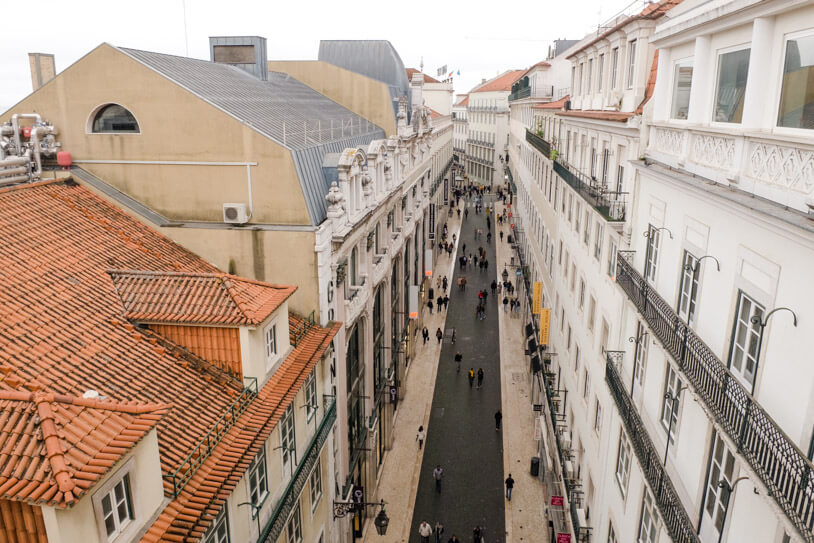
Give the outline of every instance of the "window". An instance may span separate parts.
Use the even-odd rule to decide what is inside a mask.
[[[579,294],[578,301],[578,306],[581,311],[584,307],[585,297],[585,289],[586,287],[584,279],[580,278]]]
[[[678,62],[675,66],[672,101],[671,118],[686,120],[688,117],[688,112],[693,70],[693,60]]]
[[[304,387],[305,391],[305,402],[307,421],[310,421],[316,413],[318,408],[317,391],[315,375],[312,371],[306,379]]]
[[[570,291],[573,293],[575,288],[576,272],[575,262],[572,262],[571,267]]]
[[[756,360],[759,354],[757,351],[760,333],[760,324],[751,322],[751,317],[756,316],[761,320],[765,310],[762,306],[743,292],[739,290],[735,319],[733,327],[732,342],[729,359],[730,371],[750,389],[755,379]]]
[[[249,467],[248,472],[249,493],[250,501],[253,505],[258,505],[263,502],[268,493],[267,473],[265,449],[261,448],[259,452],[252,461]]]
[[[603,88],[604,63],[605,54],[600,54],[598,60],[598,76],[597,80],[598,84],[598,91],[601,92]]]
[[[576,374],[578,370],[580,365],[580,349],[578,345],[575,345],[574,367],[574,371]],[[569,343],[569,350],[570,348],[570,341]],[[570,332],[570,328],[569,326],[569,330]]]
[[[595,259],[599,261],[601,257],[602,242],[603,228],[601,221],[598,220],[595,224],[594,255]]]
[[[786,49],[781,94],[777,125],[781,127],[810,129],[814,129],[814,34],[790,40],[786,41]]]
[[[224,505],[212,523],[204,537],[204,543],[229,543],[230,539],[229,534],[228,520],[227,507]]]
[[[642,385],[644,371],[647,357],[648,337],[644,324],[640,321],[637,323],[636,344],[634,354],[634,361],[635,365],[634,372],[634,384],[637,382]]]
[[[590,243],[590,237],[591,233],[590,231],[591,227],[590,212],[586,207],[584,225],[584,244],[589,247]]]
[[[589,302],[588,325],[588,330],[593,332],[595,324],[595,315],[596,303],[595,298],[591,295]]]
[[[358,284],[358,277],[357,273],[358,269],[358,253],[356,247],[354,247],[351,253],[349,265],[349,272],[348,276],[350,281],[350,285],[354,286]]]
[[[596,172],[597,158],[597,154],[595,146],[595,141],[592,137],[591,142],[590,167],[590,175],[593,180],[596,180]]]
[[[583,90],[584,74],[584,63],[580,63],[579,68],[579,87],[576,92],[576,94],[581,94]]]
[[[662,408],[661,419],[662,425],[668,433],[671,443],[674,443],[677,432],[678,415],[680,407],[680,393],[682,386],[678,373],[672,366],[668,364],[666,373]]]
[[[708,476],[704,512],[704,516],[712,521],[716,534],[720,533],[725,519],[726,509],[726,501],[728,497],[725,490],[719,486],[720,481],[724,481],[731,486],[734,479],[735,458],[717,432],[713,441],[708,470]]]
[[[590,375],[586,367],[583,371],[584,376],[583,383],[583,399],[587,400],[590,390]]]
[[[602,319],[602,328],[600,340],[600,346],[603,352],[607,351],[608,342],[609,334],[609,327],[608,323],[604,317]]]
[[[609,241],[608,264],[607,274],[611,277],[615,279],[617,264],[617,245],[614,239],[610,238]]]
[[[621,196],[623,192],[624,168],[625,167],[620,164],[617,169],[617,175],[616,188],[617,196]],[[621,155],[622,149],[620,149],[620,157]]]
[[[648,231],[648,238],[647,255],[645,265],[645,278],[650,281],[654,281],[655,280],[660,244],[660,239],[661,231],[657,229],[651,224]]]
[[[595,401],[595,413],[594,430],[598,435],[601,431],[602,413],[602,408],[600,403],[597,398]]]
[[[744,100],[750,54],[750,49],[744,49],[719,55],[716,97],[713,120],[719,122],[740,123],[742,118]]]
[[[593,59],[588,60],[587,86],[586,90],[588,94],[592,93],[592,79],[593,63]]]
[[[295,432],[293,404],[289,404],[284,414],[280,425],[282,457],[283,468],[285,473],[288,466],[293,473],[293,468],[296,464],[296,451]]]
[[[267,364],[272,362],[276,357],[278,352],[277,347],[276,324],[272,324],[265,330],[265,351]]]
[[[655,543],[657,540],[657,520],[654,500],[649,490],[645,486],[644,493],[638,539],[638,543]]]
[[[696,299],[698,288],[698,275],[695,271],[698,261],[690,252],[685,250],[682,263],[681,280],[679,291],[678,310],[678,315],[688,323],[693,319],[696,305]]]
[[[309,478],[310,496],[312,513],[315,510],[322,495],[321,468],[321,462],[318,460]]]
[[[633,40],[628,43],[628,56],[627,79],[627,88],[632,90],[633,86],[635,73],[636,41],[637,40]]]
[[[616,470],[616,479],[623,497],[626,495],[627,486],[630,472],[631,454],[631,445],[622,431],[620,434]]]
[[[92,133],[139,133],[140,131],[138,123],[132,113],[123,107],[117,104],[108,104],[99,109],[94,116],[92,123]]]
[[[571,349],[572,329],[570,325],[570,323],[567,327],[567,350]],[[578,356],[577,358],[577,364],[578,362]]]
[[[299,501],[293,511],[286,525],[287,541],[289,543],[300,543],[303,541],[301,515]]]
[[[612,523],[609,523],[608,536],[608,538],[607,543],[618,543],[616,535],[615,530]]]
[[[581,205],[578,201],[576,205],[574,228],[577,233],[579,233],[580,229]]]
[[[104,526],[104,532],[108,541],[112,541],[124,531],[134,518],[133,505],[129,473],[126,473],[123,477],[107,488],[103,488],[93,497],[97,510],[97,517]]]
[[[619,58],[619,48],[613,48],[611,55],[611,69],[610,88],[615,89],[617,85],[618,62]]]

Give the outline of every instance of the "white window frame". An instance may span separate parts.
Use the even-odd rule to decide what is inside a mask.
[[[634,351],[634,357],[636,368],[634,375],[634,386],[638,382],[640,390],[644,386],[643,381],[646,367],[649,335],[645,326],[642,321],[637,321],[637,333],[636,337],[637,341]]]
[[[736,477],[736,462],[735,457],[717,431],[713,438],[708,465],[708,478],[705,491],[706,497],[702,516],[706,517],[706,521],[711,521],[711,525],[716,535],[720,533],[720,529],[723,525],[725,520],[726,508],[723,502],[723,489],[719,487],[719,480],[725,480],[731,486]]]
[[[309,494],[311,506],[311,513],[314,514],[323,494],[322,487],[322,480],[321,459],[318,459],[309,477]]]
[[[293,404],[289,404],[281,418],[280,425],[281,460],[284,480],[293,472],[293,468],[297,465],[296,452],[296,433],[295,416]]]
[[[617,244],[615,240],[611,237],[609,237],[608,269],[606,274],[610,277],[615,279],[616,275],[617,261]]]
[[[632,452],[632,446],[630,442],[626,437],[623,431],[620,430],[620,437],[617,452],[617,460],[615,474],[616,480],[623,498],[627,496],[627,488],[629,480]]]
[[[594,257],[597,261],[601,261],[603,229],[602,220],[596,220],[595,224]]]
[[[718,50],[715,59],[715,69],[713,82],[714,84],[714,93],[712,97],[711,120],[713,126],[727,127],[742,124],[742,117],[740,121],[722,121],[716,120],[716,112],[718,105],[718,97],[720,86],[720,82],[721,62],[724,55],[741,51],[749,51],[751,61],[751,44],[745,47],[741,45]],[[747,62],[747,85],[749,78]],[[744,87],[744,95],[745,93],[745,85]]]
[[[637,543],[656,543],[658,540],[658,531],[659,525],[655,502],[654,498],[646,486],[644,488],[641,512],[637,539]]]
[[[581,277],[580,280],[579,287],[578,304],[578,308],[581,312],[584,308],[586,293],[586,286],[585,279]]]
[[[303,539],[302,532],[302,521],[300,505],[298,500],[286,524],[286,535],[287,543],[302,543]]]
[[[728,360],[728,366],[731,373],[750,391],[756,379],[757,361],[761,353],[755,352],[754,356],[749,353],[752,347],[757,348],[760,332],[760,325],[751,322],[751,317],[757,313],[762,319],[766,311],[765,307],[743,291],[739,289],[735,311],[731,343]],[[743,319],[741,315],[744,301],[749,303],[749,314]],[[741,329],[744,329],[744,338],[747,343],[742,344],[738,337]],[[752,362],[753,367],[751,379],[747,370],[749,362]],[[759,312],[755,312],[755,308],[759,308]],[[738,356],[739,351],[742,355]]]
[[[612,90],[617,88],[618,80],[618,72],[619,50],[619,46],[613,48],[611,52],[611,62],[612,66],[611,73],[610,89]]]
[[[266,366],[267,370],[276,362],[279,357],[280,352],[279,347],[279,341],[277,331],[277,319],[275,319],[263,330],[264,349],[266,360]]]
[[[647,260],[645,264],[647,272],[645,279],[654,282],[656,276],[660,246],[661,231],[651,224],[649,226],[647,242],[648,247],[647,254]]]
[[[204,536],[204,543],[229,543],[231,538],[228,517],[227,504],[225,503],[211,524]],[[217,533],[222,526],[225,531],[221,534]],[[224,537],[219,537],[223,535]]]
[[[306,419],[309,423],[314,417],[318,410],[317,389],[315,373],[311,372],[306,379],[304,386],[305,395]]]
[[[781,59],[779,66],[777,78],[780,83],[777,92],[777,97],[775,103],[775,114],[773,122],[773,129],[776,133],[810,137],[812,133],[812,129],[781,126],[778,125],[780,110],[780,105],[783,94],[783,87],[784,67],[789,41],[814,36],[810,29],[792,33],[790,33],[784,36],[784,40]]]
[[[682,261],[682,268],[680,274],[679,297],[678,295],[677,311],[678,315],[685,320],[688,324],[694,321],[695,312],[697,305],[697,295],[700,281],[699,276],[700,269],[696,272],[695,270],[699,260],[688,250],[684,250],[684,255]]]
[[[102,485],[95,491],[92,497],[92,503],[100,541],[110,542],[119,541],[126,541],[132,538],[140,526],[138,513],[140,508],[136,500],[137,493],[133,490],[134,478],[130,475],[135,472],[135,458],[131,457]],[[104,498],[112,495],[117,487],[123,482],[125,486],[125,491],[130,493],[125,495],[126,501],[129,507],[130,518],[123,523],[114,515],[118,527],[112,534],[108,535],[105,520],[103,505]],[[116,512],[114,508],[111,512]]]
[[[584,243],[586,246],[590,246],[591,230],[591,216],[590,211],[586,206],[585,214],[585,218],[583,227],[584,237]]]
[[[252,460],[247,471],[247,479],[248,483],[247,488],[248,492],[249,502],[255,505],[259,505],[264,502],[269,493],[267,470],[267,463],[264,443],[257,454]],[[253,509],[252,518],[256,515]],[[253,498],[253,494],[256,494],[256,499]]]
[[[675,443],[678,430],[678,418],[681,408],[681,403],[680,392],[682,385],[679,373],[669,364],[666,365],[665,380],[663,399],[661,414],[661,424],[668,436],[671,443]],[[676,397],[676,402],[674,403],[672,397]]]
[[[595,327],[596,300],[596,299],[593,295],[589,295],[589,310],[587,326],[589,332],[593,332]]]
[[[590,390],[590,374],[586,367],[583,371],[584,376],[583,381],[583,399],[587,400]]]
[[[627,89],[633,89],[633,85],[635,76],[635,67],[637,44],[637,40],[633,39],[627,43],[628,62],[627,71]]]
[[[598,85],[598,92],[601,92],[603,89],[604,61],[605,55],[604,53],[598,56],[598,79],[597,77]]]
[[[609,520],[608,536],[607,543],[618,543],[616,535],[615,529],[612,522],[610,521]]]
[[[694,74],[694,57],[689,57],[673,62],[671,95],[670,100],[670,119],[674,121],[683,122],[687,121],[689,112],[689,99],[687,105],[687,116],[683,118],[678,117],[676,112],[678,93],[679,73],[682,68],[691,68],[693,71],[690,77],[690,91],[691,93],[692,81],[692,77]]]
[[[602,407],[600,402],[598,398],[595,398],[595,413],[594,430],[597,435],[601,435],[602,417]]]

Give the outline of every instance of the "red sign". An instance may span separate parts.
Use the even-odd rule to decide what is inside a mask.
[[[559,543],[570,543],[571,539],[571,534],[565,533],[558,533],[557,536],[556,542]]]
[[[562,496],[552,496],[551,499],[551,505],[554,506],[563,506],[564,504],[564,497]]]

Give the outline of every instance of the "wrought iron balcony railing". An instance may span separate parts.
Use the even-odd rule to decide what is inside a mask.
[[[528,129],[526,129],[526,141],[546,157],[550,159],[551,153],[551,146],[549,142],[543,138],[534,133]]]
[[[243,378],[249,381],[247,385],[219,418],[212,427],[174,472],[161,476],[172,486],[168,492],[169,496],[177,497],[182,490],[212,453],[217,446],[239,418],[247,409],[258,393],[257,378]]]
[[[625,221],[626,204],[625,200],[627,193],[607,191],[606,187],[582,173],[578,169],[566,164],[562,159],[556,159],[554,163],[554,171],[573,188],[608,221]]]
[[[651,440],[642,421],[625,389],[616,367],[616,363],[624,353],[617,351],[608,351],[606,355],[606,373],[605,378],[627,432],[628,437],[632,445],[661,515],[664,524],[675,543],[699,543],[699,539],[694,526],[662,464],[661,455]]]
[[[518,99],[527,98],[531,96],[531,87],[527,87],[519,89],[515,92],[511,93],[508,98],[509,101],[517,100]]]
[[[257,542],[275,543],[283,532],[286,522],[297,503],[300,495],[311,473],[319,458],[320,452],[336,420],[336,404],[332,398],[330,405],[326,408],[325,413],[299,464],[274,508],[270,517]]]
[[[785,513],[807,543],[814,543],[814,480],[812,463],[737,379],[730,372],[727,367],[691,328],[686,325],[670,307],[633,267],[631,260],[633,252],[620,250],[617,260],[616,281],[640,312],[664,347],[670,354],[718,424],[737,446],[739,452],[769,490],[770,494]]]

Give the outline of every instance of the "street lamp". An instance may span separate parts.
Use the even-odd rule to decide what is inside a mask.
[[[389,523],[389,518],[385,511],[386,502],[382,500],[379,502],[333,501],[334,513],[334,519],[344,517],[349,513],[354,513],[369,506],[380,507],[379,512],[374,521],[374,525],[378,535],[386,535],[387,530]]]
[[[237,505],[239,506],[248,505],[251,507],[252,515],[256,520],[257,524],[258,534],[258,539],[261,535],[260,518],[259,513],[261,506],[257,505],[252,502],[244,502]]]
[[[724,511],[719,534],[718,543],[721,543],[723,536],[725,523],[728,511],[731,495],[738,483],[744,480],[748,480],[748,477],[743,476],[734,481],[731,485],[724,479],[722,479],[718,482],[718,486],[722,491],[722,500],[724,503]],[[752,490],[757,494],[758,492],[756,488]]]
[[[750,319],[750,323],[760,325],[760,330],[757,351],[755,357],[755,367],[752,385],[751,394],[754,395],[758,369],[760,355],[765,327],[767,326],[768,320],[775,312],[783,310],[790,312],[793,317],[793,323],[794,327],[797,327],[797,320],[796,313],[792,310],[786,307],[780,307],[772,310],[766,314],[765,318],[761,318],[759,314],[755,313]]]

